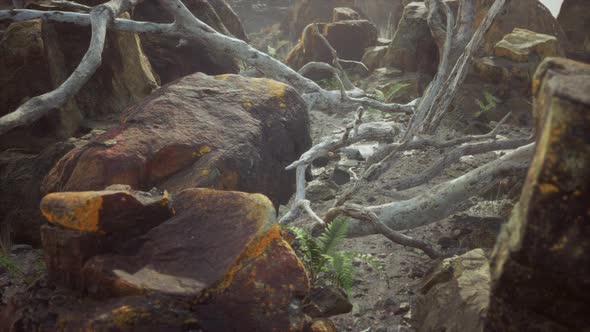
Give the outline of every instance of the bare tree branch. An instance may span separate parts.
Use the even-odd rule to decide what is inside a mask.
[[[52,110],[60,107],[79,91],[95,72],[102,60],[102,53],[104,46],[107,27],[111,24],[119,14],[128,10],[134,6],[138,0],[112,0],[104,4],[94,7],[90,13],[90,21],[92,29],[92,34],[89,48],[78,66],[68,79],[55,90],[40,96],[34,97],[26,102],[14,111],[0,118],[0,135],[18,126],[28,124],[42,117]]]
[[[343,214],[359,221],[366,222],[368,226],[373,228],[374,233],[381,234],[383,235],[393,242],[405,246],[419,249],[433,259],[441,257],[443,255],[431,245],[425,242],[417,240],[413,238],[393,230],[380,222],[376,214],[368,209],[358,205],[350,204],[343,205],[345,206],[330,209],[324,218],[324,221],[328,224],[332,222],[336,217]]]

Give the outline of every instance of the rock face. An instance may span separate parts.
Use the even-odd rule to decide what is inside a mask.
[[[547,8],[537,0],[519,0],[517,1],[510,1],[503,13],[497,17],[491,28],[487,33],[483,48],[486,52],[490,52],[494,47],[505,35],[510,33],[516,28],[521,28],[556,37],[559,41],[566,40],[565,35],[560,25]],[[494,0],[476,0],[476,13],[475,26],[478,26],[485,17]]]
[[[142,34],[141,39],[142,45],[162,84],[168,83],[179,78],[197,72],[202,72],[212,75],[228,73],[236,73],[240,70],[237,61],[224,53],[217,53],[203,45],[193,42],[178,47],[179,39],[151,34]],[[219,32],[227,35],[231,35],[244,40],[248,40],[238,17],[224,0],[209,1],[205,0],[190,0],[184,2],[188,9],[198,18]],[[156,1],[144,1],[134,8],[133,19],[163,23],[172,22],[173,18]]]
[[[301,331],[306,323],[300,304],[310,288],[305,269],[289,245],[282,239],[272,203],[264,195],[203,189],[188,189],[172,197],[172,207],[176,215],[164,221],[169,202],[166,196],[147,197],[143,194],[117,190],[97,192],[52,194],[45,197],[42,209],[54,226],[46,226],[44,233],[44,248],[50,276],[77,276],[78,285],[72,285],[98,298],[124,297],[142,307],[149,307],[155,298],[165,296],[175,301],[161,303],[166,309],[191,307],[188,314],[169,319],[167,328],[181,325],[189,318],[201,329],[207,331]],[[95,243],[103,244],[108,242],[110,236],[134,230],[135,234],[125,236],[133,240],[146,225],[145,208],[156,209],[164,214],[148,213],[153,222],[161,222],[139,238],[135,246],[89,246],[93,241],[80,241],[79,236],[93,237]],[[84,213],[92,215],[96,211],[94,201],[102,198],[102,207],[96,223],[71,221]],[[131,327],[138,328],[148,325],[153,318],[146,313],[131,320]],[[67,328],[81,323],[72,319],[72,313],[54,319]],[[113,310],[101,318],[107,321],[117,322],[117,312]],[[118,225],[124,228],[105,232],[107,225]],[[95,318],[89,318],[85,323],[94,323]],[[78,264],[54,264],[73,261]],[[98,227],[79,227],[83,225],[98,225]],[[121,212],[126,212],[128,218],[122,218]],[[56,245],[56,240],[65,242]]]
[[[60,158],[75,147],[74,143],[66,142],[51,145],[38,154],[7,150],[0,153],[0,227],[11,230],[12,238],[15,243],[29,243],[40,244],[39,228],[43,222],[43,218],[40,213],[39,206],[42,196],[40,192],[40,185],[42,180]]]
[[[537,33],[528,30],[515,28],[513,32],[507,35],[500,41],[496,45],[493,50],[494,55],[474,60],[473,69],[482,80],[494,83],[500,83],[510,81],[512,86],[517,85],[519,81],[528,91],[534,74],[538,66],[544,58],[564,55],[564,53],[555,37]]]
[[[283,169],[310,147],[309,121],[304,101],[293,89],[281,83],[265,79],[256,79],[233,75],[217,76],[213,77],[198,73],[183,78],[158,90],[125,114],[120,125],[106,132],[84,147],[75,149],[59,161],[44,181],[44,192],[101,190],[111,184],[126,184],[137,190],[148,190],[155,187],[175,194],[186,188],[206,187],[264,193],[276,204],[287,202],[294,190],[295,174],[287,172]]]
[[[11,147],[39,149],[58,139],[68,137],[80,128],[82,119],[108,118],[117,114],[147,96],[158,85],[149,62],[142,52],[137,35],[128,33],[108,31],[102,64],[81,91],[60,109],[45,117],[33,125],[12,130],[0,139],[0,149]],[[0,41],[0,90],[0,116],[13,111],[26,100],[54,89],[64,81],[79,63],[87,49],[90,38],[90,29],[69,24],[45,23],[39,20],[13,23],[9,26]],[[40,5],[33,8],[47,10],[60,8],[58,6]]]
[[[424,2],[413,2],[405,6],[402,17],[383,61],[381,66],[391,66],[409,72],[418,72],[434,74],[438,66],[439,57],[437,44],[433,38],[427,22],[428,11]]]
[[[482,249],[476,249],[460,256],[446,259],[428,275],[424,278],[416,308],[412,316],[413,324],[419,331],[483,331],[486,316],[489,304],[490,269],[488,261]]]
[[[590,62],[590,2],[583,0],[564,0],[558,17],[558,21],[566,34],[568,41],[566,44],[566,48],[568,52],[568,56],[581,61]]]
[[[347,60],[351,60],[360,61],[367,47],[374,46],[377,42],[377,29],[372,23],[366,20],[347,20],[343,21],[337,21],[330,23],[315,23],[307,27],[298,43],[289,54],[286,59],[286,63],[293,68],[297,70],[307,63],[313,61],[332,63],[332,57],[331,52],[319,36],[315,33],[316,29],[327,39],[332,47],[337,51],[339,58]]]
[[[285,22],[290,10],[293,0],[274,0],[270,1],[266,0],[227,0],[228,2],[239,16],[243,23],[245,30],[249,33],[258,32],[267,27]]]
[[[590,294],[584,291],[590,283],[590,229],[588,204],[590,191],[590,140],[587,133],[590,129],[590,66],[563,59],[547,59],[539,68],[533,84],[537,147],[519,203],[515,208],[510,221],[504,228],[495,247],[492,259],[492,294],[487,331],[563,331],[582,330],[590,326]]]
[[[315,22],[330,22],[333,15],[333,9],[337,7],[346,7],[351,8],[360,13],[361,18],[367,19],[373,23],[378,27],[380,36],[389,37],[400,18],[403,9],[402,0],[324,0],[320,1],[310,0],[296,0],[289,15],[288,20],[284,28],[292,40],[296,40],[308,24]]]

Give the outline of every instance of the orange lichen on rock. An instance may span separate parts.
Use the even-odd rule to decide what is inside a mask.
[[[49,222],[67,228],[80,231],[93,232],[98,231],[99,227],[100,210],[101,210],[103,201],[102,196],[96,192],[78,192],[74,193],[53,193],[44,197],[41,203],[41,212]]]

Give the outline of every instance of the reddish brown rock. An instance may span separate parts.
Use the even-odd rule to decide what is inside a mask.
[[[262,193],[270,197],[275,204],[284,203],[290,198],[294,188],[294,173],[285,171],[285,167],[310,147],[308,116],[305,103],[293,89],[281,83],[265,79],[255,79],[231,75],[212,77],[201,74],[194,74],[160,89],[125,114],[122,124],[108,131],[86,146],[72,151],[63,158],[44,180],[44,192],[101,190],[111,184],[126,184],[137,190],[148,190],[155,187],[175,193],[187,188],[206,187]]]
[[[298,43],[286,58],[286,63],[293,68],[297,70],[307,63],[314,61],[332,63],[333,57],[329,49],[319,36],[315,32],[316,28],[329,42],[336,51],[340,59],[360,61],[366,48],[377,44],[377,31],[375,26],[367,20],[349,20],[330,23],[316,23],[309,26],[305,29],[301,38]]]
[[[105,118],[117,114],[147,96],[157,85],[152,69],[139,44],[139,37],[134,34],[112,31],[108,31],[102,64],[80,92],[59,109],[42,118],[35,124],[14,129],[0,137],[0,149],[11,147],[40,149],[57,140],[66,138],[78,130],[83,119]],[[40,20],[23,22],[15,22],[8,27],[0,41],[0,92],[0,116],[16,110],[24,101],[57,88],[70,74],[79,63],[87,49],[90,38],[90,27],[75,27],[70,24],[45,23]],[[42,5],[33,8],[44,10],[60,9],[58,6]]]
[[[205,45],[192,41],[185,45],[179,45],[179,39],[155,34],[142,34],[141,39],[143,48],[163,85],[184,76],[197,72],[202,72],[213,75],[239,72],[238,62],[232,57],[224,53],[215,52]],[[198,18],[219,32],[227,35],[231,35],[244,40],[248,40],[239,18],[224,0],[190,0],[184,2],[188,9]],[[173,21],[173,17],[155,1],[144,1],[134,8],[133,15],[136,20],[167,23]]]
[[[287,20],[283,25],[283,30],[289,35],[292,40],[296,40],[300,36],[307,25],[316,22],[330,22],[333,17],[333,9],[339,7],[347,7],[352,9],[359,13],[361,18],[369,20],[377,26],[380,36],[389,37],[392,30],[394,30],[401,16],[403,9],[402,0],[324,0],[320,1],[314,0],[295,0],[291,7]]]
[[[282,239],[271,202],[263,195],[218,191],[206,189],[187,189],[174,198],[174,208],[177,212],[176,216],[148,232],[140,249],[134,255],[109,255],[97,256],[87,262],[83,270],[85,284],[88,291],[99,297],[150,293],[165,294],[182,298],[196,298],[195,310],[201,321],[202,327],[208,331],[226,331],[236,329],[270,331],[300,331],[306,321],[299,307],[301,301],[309,289],[309,282],[303,266],[287,243]]]
[[[514,208],[512,216],[500,235],[492,256],[491,268],[492,278],[491,302],[488,317],[487,331],[581,331],[590,326],[590,293],[585,291],[590,283],[590,185],[590,130],[590,66],[569,60],[555,58],[546,60],[540,66],[533,81],[534,111],[536,122],[536,151],[518,205]]]

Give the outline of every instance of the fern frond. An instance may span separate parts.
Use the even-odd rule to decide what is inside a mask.
[[[332,256],[333,258],[333,265],[332,263],[333,272],[337,280],[338,286],[344,289],[348,294],[352,290],[354,269],[353,264],[353,255],[349,253],[342,252],[338,252]]]
[[[323,232],[319,238],[322,254],[329,255],[334,252],[337,247],[341,244],[347,235],[348,229],[349,218],[343,217],[337,217],[333,222],[329,224],[325,231]]]

